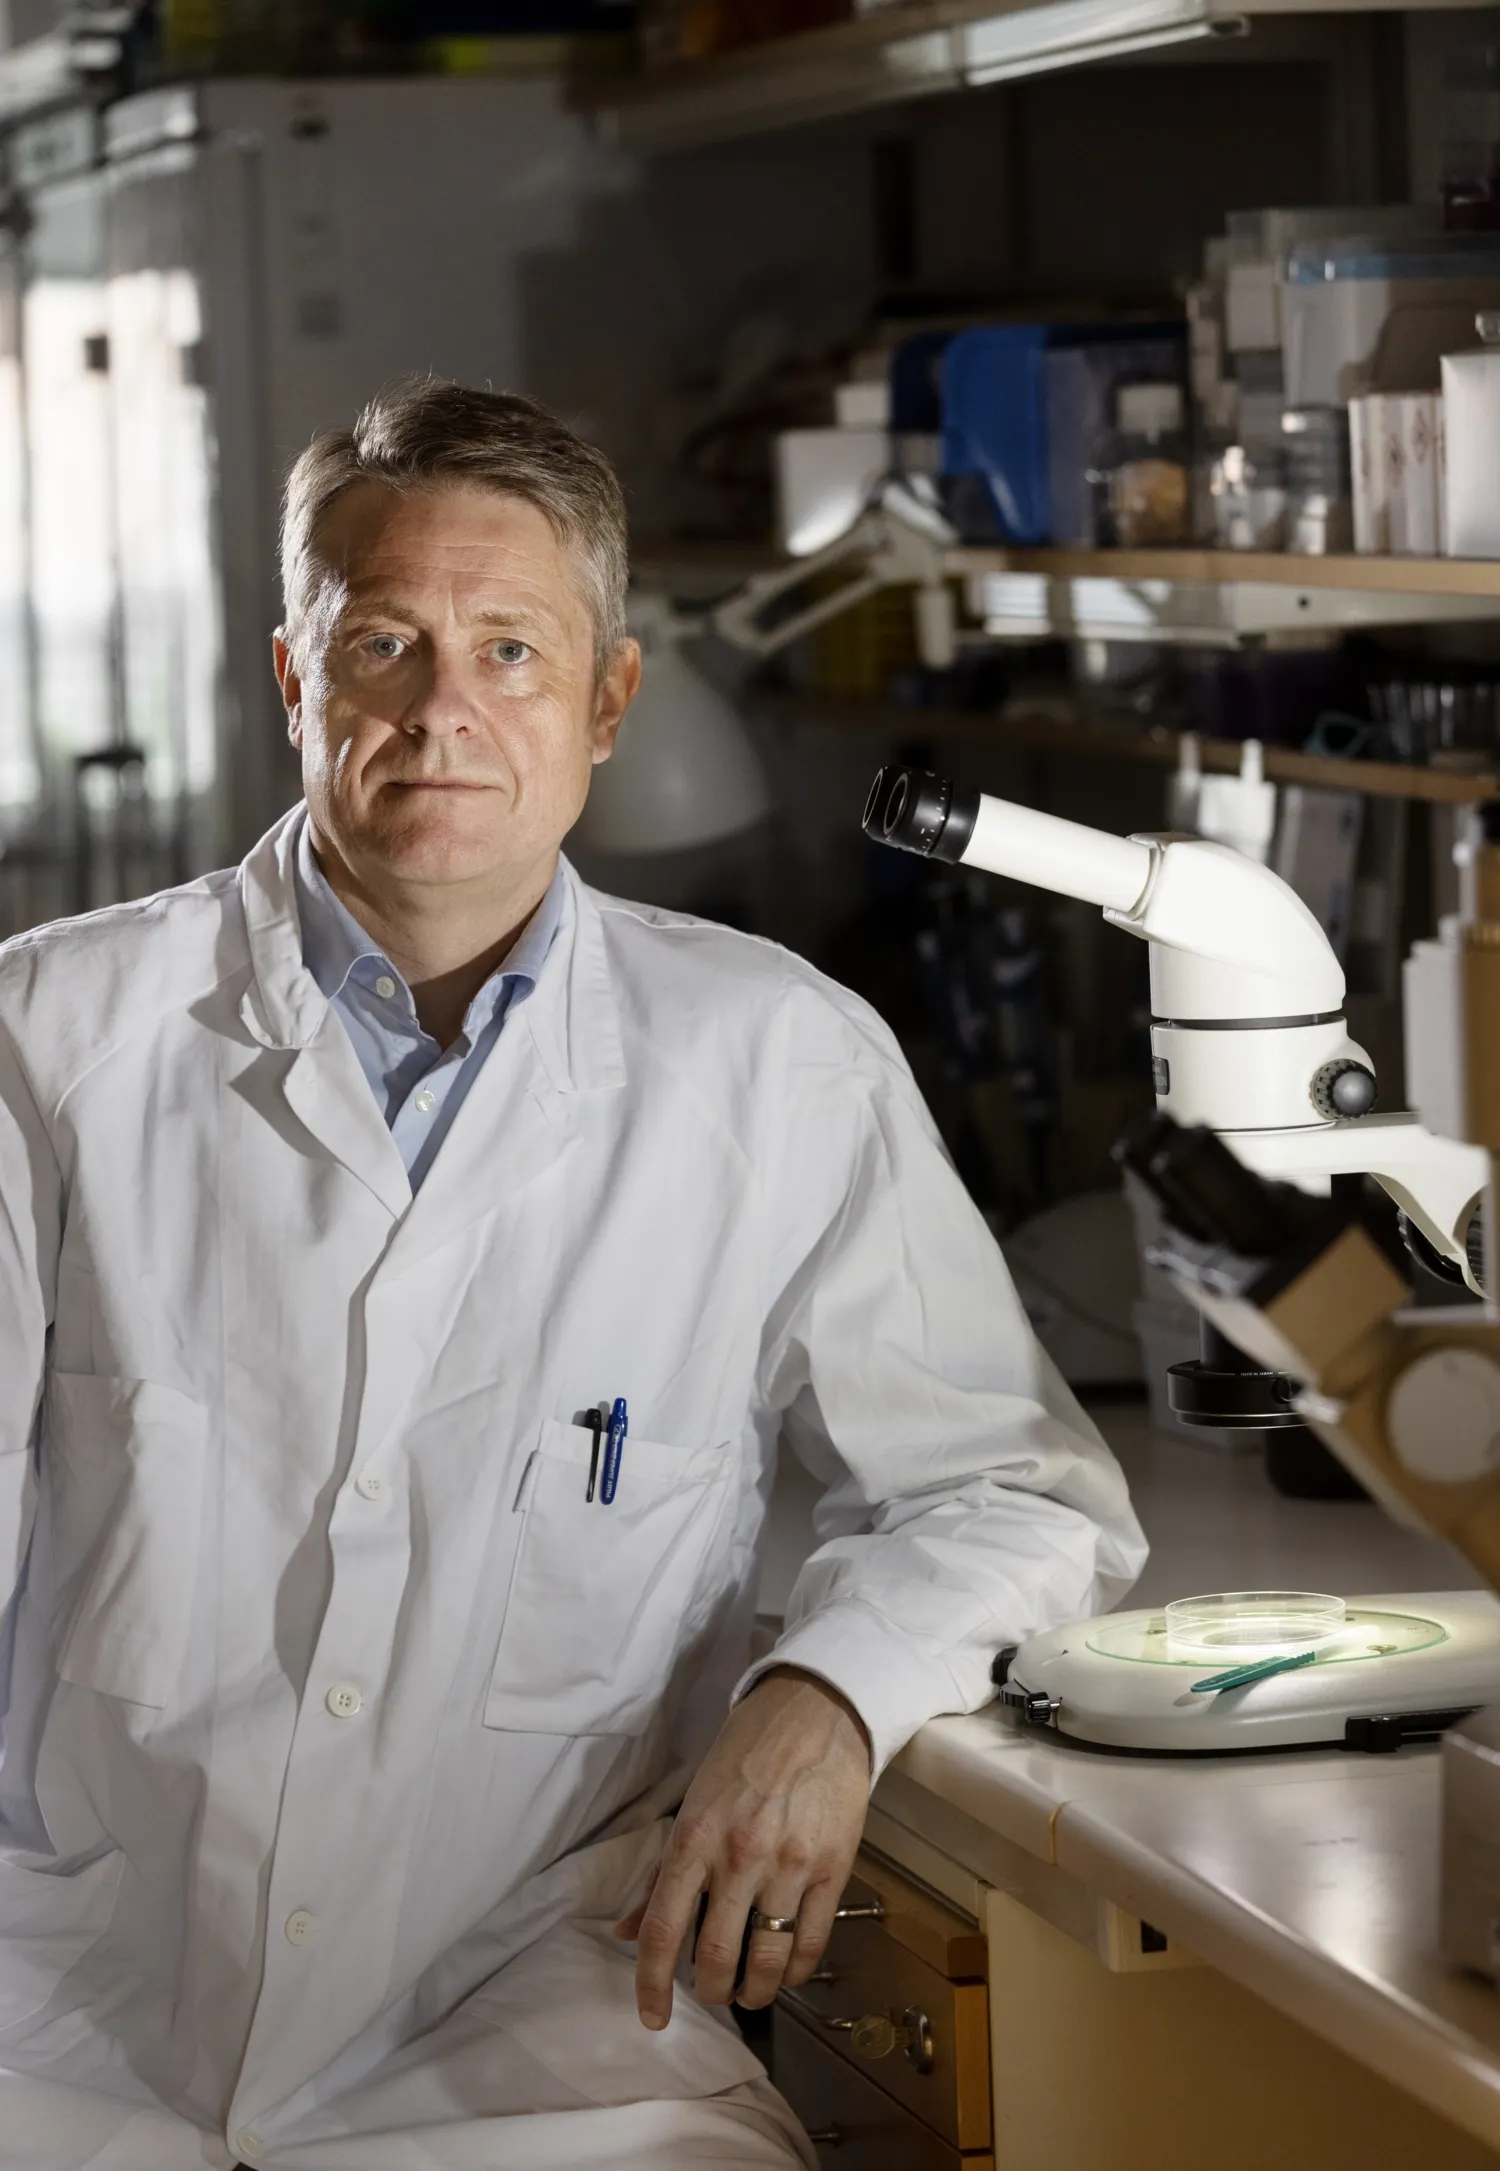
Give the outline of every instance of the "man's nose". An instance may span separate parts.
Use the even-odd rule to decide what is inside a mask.
[[[402,719],[402,727],[408,732],[436,738],[463,736],[480,728],[471,656],[437,645],[429,651],[426,670]]]

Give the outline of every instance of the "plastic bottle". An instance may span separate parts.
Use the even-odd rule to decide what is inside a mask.
[[[1186,543],[1191,533],[1191,468],[1184,426],[1184,395],[1180,385],[1168,381],[1121,386],[1117,396],[1117,428],[1105,443],[1095,486],[1099,494],[1099,531],[1107,542],[1124,548]]]

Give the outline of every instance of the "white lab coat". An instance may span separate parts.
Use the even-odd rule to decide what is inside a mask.
[[[472,2142],[476,2117],[551,2110],[528,2063],[540,2041],[576,2105],[687,2101],[751,2083],[757,2068],[732,2035],[690,2007],[666,2036],[572,2024],[570,1991],[605,1964],[594,1945],[523,1998],[532,2049],[452,2079],[444,2046],[507,1998],[521,1955],[562,1949],[630,1899],[745,1666],[763,1512],[782,1433],[825,1485],[819,1535],[775,1655],[834,1682],[863,1714],[882,1765],[928,1716],[983,1703],[995,1647],[1114,1599],[1144,1557],[1120,1472],[1035,1345],[993,1242],[958,1182],[889,1033],[864,1005],[770,944],[593,894],[570,873],[564,922],[535,990],[508,1023],[416,1198],[339,1019],[302,966],[293,888],[294,813],[233,870],[149,901],[32,932],[0,950],[0,1603],[14,1588],[0,1651],[0,2063],[30,2095],[0,2093],[0,2164],[24,2102],[80,2106],[48,2165],[160,2166],[232,2162],[369,2170],[530,2161],[512,2125],[503,2157]],[[632,1422],[616,1504],[585,1506],[589,1437],[575,1417],[620,1394]]]

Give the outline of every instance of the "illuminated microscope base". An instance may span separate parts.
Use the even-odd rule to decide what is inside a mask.
[[[1378,1749],[1398,1746],[1406,1727],[1415,1739],[1436,1729],[1419,1724],[1423,1714],[1451,1714],[1500,1701],[1500,1601],[1487,1591],[1351,1597],[1344,1630],[1306,1664],[1233,1688],[1197,1694],[1193,1685],[1226,1670],[1233,1654],[1211,1659],[1173,1654],[1162,1610],[1121,1612],[1048,1632],[1023,1645],[1010,1663],[1006,1696],[1015,1712],[1029,1695],[1034,1719],[1083,1744],[1165,1754],[1222,1753],[1326,1743]]]

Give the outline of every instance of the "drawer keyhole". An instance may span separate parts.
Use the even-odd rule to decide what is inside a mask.
[[[856,2056],[877,2062],[899,2050],[918,2074],[931,2072],[934,2062],[934,2044],[930,2019],[919,2007],[907,2007],[898,2025],[888,2014],[866,2014],[851,2020],[829,2020],[827,2026],[849,2032],[851,2048]]]

